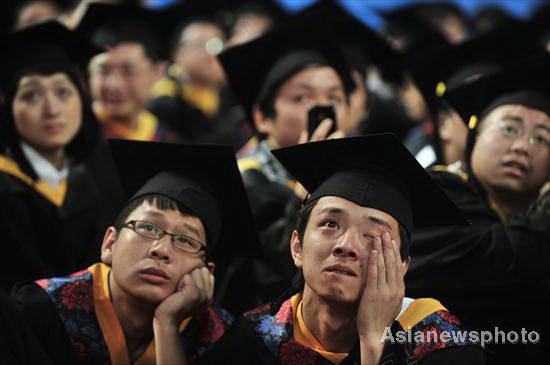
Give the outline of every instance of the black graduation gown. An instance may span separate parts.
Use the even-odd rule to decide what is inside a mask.
[[[147,109],[157,117],[160,123],[176,133],[178,142],[191,143],[219,143],[232,145],[236,151],[247,141],[242,136],[241,130],[245,122],[245,114],[243,109],[233,101],[233,99],[228,90],[222,89],[220,92],[220,104],[218,113],[214,116],[207,116],[201,110],[187,102],[178,95],[166,96],[160,96],[153,99],[148,103]]]
[[[501,221],[494,210],[459,176],[444,171],[438,172],[433,171],[432,175],[450,197],[470,220],[473,225],[418,230],[413,236],[411,250],[412,261],[406,279],[407,295],[414,297],[431,296],[439,299],[471,329],[489,330],[494,334],[496,326],[499,330],[520,332],[522,328],[540,333],[541,340],[537,345],[525,344],[493,345],[489,347],[494,353],[496,364],[516,364],[520,363],[539,364],[548,362],[548,321],[546,312],[550,303],[548,293],[550,277],[550,194],[540,200],[537,207],[533,206],[524,213],[506,223]]]
[[[275,302],[256,309],[236,320],[224,334],[212,351],[208,353],[197,362],[201,365],[254,365],[258,364],[267,365],[333,365],[332,362],[295,341],[289,316],[279,316],[284,309],[280,298]],[[382,354],[381,364],[404,365],[411,364],[434,365],[481,365],[486,363],[483,353],[476,346],[458,346],[436,350],[423,357],[420,362],[401,345],[387,343]],[[360,363],[360,352],[357,343],[340,365],[355,365]],[[391,328],[392,333],[404,330],[395,321]],[[258,326],[257,318],[261,318],[262,325]]]
[[[70,365],[78,363],[78,359],[55,306],[52,301],[42,288],[37,285],[31,284],[26,284],[14,288],[11,297],[14,307],[17,313],[24,321],[36,344],[35,348],[37,352],[44,353],[43,357],[53,364],[60,365]]]
[[[103,197],[88,167],[82,163],[76,163],[70,166],[66,193],[62,206],[58,207],[33,187],[12,174],[0,171],[0,231],[2,235],[1,241],[8,259],[0,268],[0,290],[9,291],[15,282],[48,277],[66,275],[99,260],[101,242],[107,222],[102,213],[104,209],[102,202]],[[22,171],[29,176],[34,175],[29,164],[20,158],[15,159]]]
[[[41,364],[46,365],[53,364],[42,349],[33,332],[32,332],[23,316],[21,316],[17,308],[9,297],[0,290],[0,357],[2,365],[28,365]]]

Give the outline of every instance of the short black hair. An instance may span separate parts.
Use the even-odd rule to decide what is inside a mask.
[[[115,219],[114,226],[117,231],[120,231],[126,222],[130,214],[145,202],[150,204],[161,210],[176,210],[182,215],[200,219],[195,213],[182,204],[166,196],[159,194],[147,194],[132,200],[123,208]]]
[[[319,199],[314,200],[309,202],[302,206],[298,214],[296,226],[296,229],[300,242],[303,242],[305,231],[310,218],[311,213],[314,208],[318,203]],[[400,252],[401,260],[403,261],[407,259],[409,255],[410,251],[410,239],[408,234],[402,224],[398,222],[398,228],[400,239]]]
[[[215,18],[204,15],[198,15],[186,19],[177,25],[171,35],[169,43],[169,48],[172,54],[177,50],[180,45],[180,40],[183,33],[189,26],[197,24],[206,24],[211,26],[216,27],[222,32],[224,38],[227,38],[228,32],[226,26]]]
[[[335,68],[328,63],[320,62],[316,61],[316,62],[309,63],[302,65],[291,73],[288,77],[281,80],[270,88],[262,90],[258,96],[255,103],[259,108],[260,111],[267,117],[272,118],[276,118],[275,101],[278,96],[280,90],[284,83],[286,82],[295,75],[307,69],[327,67],[334,69]],[[335,69],[342,83],[346,100],[346,103],[349,103],[349,98],[351,90],[347,89],[345,84],[340,75]]]
[[[160,53],[157,40],[152,29],[144,22],[132,19],[124,19],[109,23],[99,28],[93,35],[93,41],[96,45],[107,48],[115,47],[123,43],[136,43],[142,46],[146,56],[155,64],[160,58]]]

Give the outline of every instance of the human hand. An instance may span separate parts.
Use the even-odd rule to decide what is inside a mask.
[[[369,357],[371,361],[365,363],[375,363],[380,359],[384,345],[382,339],[385,331],[393,322],[400,312],[405,291],[404,278],[404,269],[396,243],[386,231],[381,237],[374,237],[373,248],[368,257],[367,270],[367,281],[358,309],[356,324],[360,340],[362,352],[361,357]]]
[[[202,308],[206,307],[211,303],[214,289],[214,277],[207,267],[195,268],[191,273],[184,275],[178,284],[177,291],[169,296],[162,302],[157,307],[154,314],[154,320],[168,325],[178,327],[183,320]]]

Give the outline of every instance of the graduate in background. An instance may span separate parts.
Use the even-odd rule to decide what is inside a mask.
[[[257,228],[262,238],[264,261],[257,265],[258,274],[254,276],[260,288],[255,292],[259,297],[257,304],[273,299],[274,294],[287,289],[294,272],[286,245],[279,245],[279,236],[287,233],[279,230],[272,231],[273,224],[285,214],[287,207],[297,210],[300,202],[305,196],[302,188],[296,185],[294,179],[271,153],[271,149],[294,145],[301,142],[326,138],[332,125],[336,123],[335,130],[348,119],[349,96],[354,84],[343,54],[334,39],[324,31],[319,22],[299,20],[283,24],[251,42],[230,48],[219,56],[228,77],[229,84],[247,111],[249,120],[253,120],[260,140],[253,150],[239,159],[239,165],[250,201]],[[333,106],[336,120],[325,119],[308,137],[308,109],[314,106]],[[249,68],[242,68],[243,62],[248,62]],[[335,134],[344,135],[340,130]]]
[[[3,233],[3,241],[17,259],[0,268],[0,287],[7,291],[15,281],[35,279],[45,276],[65,275],[98,259],[98,241],[107,225],[107,220],[113,218],[117,199],[113,192],[116,187],[116,179],[109,175],[109,160],[102,157],[98,125],[92,111],[79,66],[83,67],[89,58],[101,51],[58,23],[53,21],[17,32],[3,41],[1,48],[10,52],[10,57],[2,57],[0,82],[4,99],[2,121],[0,125],[0,228]]]
[[[148,111],[145,107],[150,98],[151,87],[161,74],[159,50],[160,46],[152,27],[148,24],[152,23],[150,11],[134,9],[130,7],[101,4],[90,4],[75,31],[88,37],[95,44],[105,48],[106,52],[97,55],[89,62],[90,87],[96,115],[100,121],[104,138],[118,138],[149,141],[176,141],[176,135],[172,130],[161,123],[155,115]]]
[[[521,362],[536,364],[546,363],[548,356],[548,320],[542,315],[548,306],[548,269],[550,233],[550,137],[548,64],[550,60],[546,54],[450,91],[445,98],[468,124],[469,131],[464,170],[432,171],[432,176],[473,223],[469,226],[419,229],[413,237],[411,252],[413,258],[406,282],[409,294],[414,296],[433,295],[439,298],[472,329],[494,331],[495,327],[502,331],[539,331],[540,343],[523,343],[491,344],[498,364],[513,364]]]

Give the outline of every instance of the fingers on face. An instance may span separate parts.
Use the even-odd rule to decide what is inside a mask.
[[[377,285],[379,289],[383,288],[386,284],[387,280],[386,273],[386,269],[384,261],[384,254],[385,254],[381,237],[376,237],[374,240],[374,246],[373,244],[374,249],[378,252],[377,259],[378,278]]]
[[[213,280],[213,276],[210,272],[207,267],[204,267],[195,269],[189,274],[185,275],[190,277],[192,281],[192,285],[196,286],[200,298],[200,302],[210,302],[213,294],[214,285]]]
[[[368,257],[367,270],[367,281],[366,288],[370,288],[375,289],[378,285],[378,268],[377,264],[378,260],[378,251],[374,248],[370,253]]]
[[[381,237],[382,241],[386,274],[387,284],[391,286],[395,285],[397,280],[396,265],[396,260],[394,248],[394,242],[388,232],[384,232]]]

